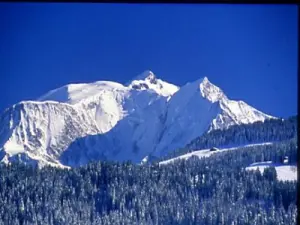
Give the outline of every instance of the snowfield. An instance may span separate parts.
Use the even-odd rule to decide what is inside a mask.
[[[266,143],[250,144],[236,147],[226,148],[221,148],[217,151],[210,151],[210,149],[206,149],[198,150],[176,157],[172,159],[166,160],[159,163],[159,164],[163,165],[164,164],[172,163],[177,160],[185,159],[186,160],[191,157],[194,156],[196,156],[200,158],[205,157],[210,157],[211,155],[219,153],[228,151],[237,150],[243,147],[249,147],[263,145],[270,145],[273,143],[271,142],[264,142]]]
[[[263,173],[265,168],[272,166],[274,166],[276,170],[277,174],[277,179],[279,180],[286,181],[290,181],[297,180],[297,166],[293,165],[285,165],[272,163],[272,161],[268,161],[264,162],[260,162],[254,163],[247,167],[246,166],[246,170],[256,170],[257,168],[259,169],[261,173]]]

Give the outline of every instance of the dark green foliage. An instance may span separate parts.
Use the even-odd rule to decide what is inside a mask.
[[[296,225],[296,182],[284,182],[276,180],[276,171],[272,168],[266,169],[262,175],[259,171],[248,171],[244,169],[250,164],[257,161],[281,158],[288,154],[292,162],[296,161],[297,146],[296,139],[285,142],[270,146],[258,146],[232,151],[218,153],[208,158],[200,159],[193,157],[187,160],[177,161],[172,164],[164,165],[134,165],[130,163],[99,162],[90,164],[84,167],[67,170],[63,170],[49,167],[39,169],[19,164],[8,166],[0,165],[0,224],[47,224],[51,225],[70,224],[107,224],[150,225],[154,224],[207,225],[231,224],[240,225],[253,225],[257,224],[272,225]]]

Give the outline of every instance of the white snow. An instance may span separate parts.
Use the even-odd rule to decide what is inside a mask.
[[[129,83],[128,87],[141,90],[148,90],[146,89],[152,90],[158,94],[165,97],[169,97],[179,90],[179,87],[175,85],[168,83],[156,78],[152,71],[147,70],[143,72],[143,73],[139,75],[130,82]]]
[[[46,93],[36,101],[23,101],[6,110],[0,118],[0,145],[6,153],[13,155],[22,152],[30,152],[32,157],[35,156],[46,161],[59,162],[61,155],[72,147],[71,154],[82,157],[79,161],[86,162],[96,155],[102,155],[111,160],[141,162],[149,154],[158,157],[178,148],[183,147],[195,138],[201,135],[208,130],[227,127],[231,125],[258,121],[262,121],[270,116],[256,110],[244,103],[229,100],[221,89],[210,83],[206,77],[186,85],[181,88],[159,79],[150,71],[146,71],[125,85],[110,81],[99,81],[91,83],[75,84],[69,84]],[[76,140],[77,145],[70,145]]]
[[[277,179],[279,180],[286,181],[290,181],[297,180],[297,166],[293,165],[276,164],[271,161],[266,161],[264,162],[260,162],[254,163],[245,168],[247,169],[245,170],[256,170],[257,168],[259,169],[261,173],[263,173],[265,168],[272,166],[274,166],[276,170],[277,174]]]
[[[115,82],[107,81],[97,81],[97,82],[86,84],[87,83],[81,84],[70,84],[57,89],[51,91],[39,98],[38,101],[44,101],[49,100],[66,103],[74,105],[82,101],[87,99],[92,96],[98,95],[98,94],[106,91],[123,90],[125,91],[127,88],[121,84]]]
[[[198,85],[198,83],[200,83],[199,88],[200,86],[200,91],[203,97],[208,99],[210,101],[214,103],[215,102],[222,99],[223,98],[227,98],[221,89],[209,82],[208,78],[207,77],[203,77],[205,78],[199,80],[196,82],[194,82],[194,85]]]
[[[170,98],[167,110],[167,116],[166,123],[164,127],[164,131],[161,136],[161,140],[156,147],[154,155],[161,156],[171,151],[184,146],[182,142],[187,144],[197,137],[198,137],[208,130],[217,129],[222,129],[227,128],[232,125],[247,123],[252,123],[258,121],[263,121],[270,116],[258,111],[253,112],[255,109],[245,104],[244,104],[229,100],[222,90],[214,85],[206,77],[187,84],[181,88]]]
[[[6,151],[9,155],[13,155],[17,154],[22,153],[25,151],[23,146],[15,143],[16,142],[13,141],[5,143],[4,147],[3,145],[4,151]]]

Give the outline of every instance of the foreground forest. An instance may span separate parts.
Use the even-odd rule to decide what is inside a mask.
[[[208,158],[200,159],[193,157],[188,160],[180,160],[168,165],[136,165],[128,163],[99,162],[90,164],[84,167],[66,170],[49,167],[39,169],[21,164],[1,165],[0,172],[0,224],[46,224],[54,225],[62,224],[172,224],[205,224],[209,225],[220,224],[244,224],[292,225],[296,224],[296,181],[279,181],[276,177],[276,170],[271,167],[267,169],[262,174],[258,171],[248,171],[244,168],[255,161],[274,159],[289,155],[292,164],[296,162],[297,148],[297,140],[294,139],[270,146],[256,146],[235,151],[216,154]]]

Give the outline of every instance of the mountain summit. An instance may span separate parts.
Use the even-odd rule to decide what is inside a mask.
[[[149,70],[147,70],[145,71],[134,78],[133,80],[142,80],[144,81],[149,80],[149,82],[154,83],[155,83],[157,78],[156,78],[155,74],[151,71]]]
[[[226,128],[232,125],[251,123],[267,119],[274,118],[259,111],[241,101],[235,101],[228,99],[221,89],[210,82],[206,76],[194,82],[186,84],[181,88],[157,78],[152,71],[145,71],[125,85],[109,81],[101,81],[85,84],[70,84],[51,91],[47,93],[35,101],[24,101],[14,105],[4,111],[0,118],[0,160],[7,163],[15,160],[32,163],[45,164],[57,166],[76,166],[85,164],[93,160],[115,160],[119,161],[130,160],[139,163],[149,155],[160,157],[178,148],[183,147],[197,137],[208,131]]]
[[[216,86],[211,83],[208,79],[207,77],[204,77],[201,82],[199,86],[200,88],[201,93],[204,98],[206,98],[212,102],[217,102],[215,101],[221,100],[221,99],[226,97],[222,90]]]
[[[138,90],[151,90],[158,94],[163,96],[165,97],[169,97],[179,90],[179,89],[180,88],[175,85],[168,83],[157,78],[153,72],[149,70],[147,70],[137,76],[132,80],[128,83],[128,87]]]

